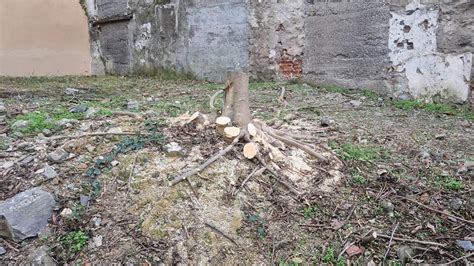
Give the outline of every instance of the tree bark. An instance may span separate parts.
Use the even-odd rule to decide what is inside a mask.
[[[222,115],[230,118],[235,126],[245,129],[247,125],[251,122],[252,118],[251,117],[249,105],[249,75],[243,72],[237,71],[229,71],[227,74],[227,84],[225,92],[225,101],[223,110]]]

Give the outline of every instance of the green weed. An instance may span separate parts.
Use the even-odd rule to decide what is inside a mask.
[[[462,116],[469,120],[474,120],[474,112],[465,107],[460,106],[452,104],[434,103],[426,103],[416,100],[398,100],[393,102],[393,106],[400,109],[407,110],[416,110],[414,109],[424,110],[433,113],[441,113],[446,114],[457,115]]]
[[[367,179],[363,176],[358,174],[354,174],[352,178],[352,182],[356,184],[363,185],[367,183]]]
[[[341,150],[340,152],[344,159],[347,160],[353,160],[355,159],[363,161],[371,161],[379,159],[381,156],[381,151],[379,148],[363,146],[351,143],[346,143],[341,145]]]
[[[434,182],[436,186],[443,187],[446,189],[454,191],[459,191],[463,189],[464,189],[464,185],[462,181],[458,179],[451,177],[437,177]]]
[[[76,253],[82,250],[87,244],[89,240],[89,238],[84,232],[80,231],[72,231],[65,234],[65,235],[60,238],[60,242],[62,243],[64,248],[71,253]]]
[[[302,209],[302,211],[304,218],[309,219],[307,218],[312,218],[316,215],[317,211],[317,208],[314,206],[308,206],[310,207],[306,207]]]
[[[330,263],[335,261],[335,252],[333,248],[331,247],[327,247],[322,258],[322,261],[325,263]]]

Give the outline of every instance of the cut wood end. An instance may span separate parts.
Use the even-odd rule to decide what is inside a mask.
[[[257,134],[257,129],[254,124],[250,123],[247,125],[247,129],[250,136],[255,137]]]
[[[239,136],[241,129],[237,127],[226,127],[224,130],[225,137],[230,138],[237,138],[235,137]]]
[[[220,126],[226,126],[230,124],[231,120],[230,118],[225,116],[221,116],[216,119],[216,124]]]
[[[244,149],[243,151],[244,155],[247,159],[251,159],[255,158],[258,152],[258,149],[256,144],[254,143],[248,143],[244,145]]]

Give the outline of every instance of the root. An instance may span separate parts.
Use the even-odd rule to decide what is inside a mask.
[[[181,176],[175,177],[171,183],[171,187],[202,171],[214,162],[232,150],[234,146],[238,143],[242,135],[242,132],[240,135],[233,140],[231,144],[226,147],[226,148],[215,155],[208,160],[204,163],[195,169],[192,170]]]
[[[257,158],[261,164],[265,167],[265,170],[269,172],[272,176],[273,175],[276,180],[282,185],[287,188],[287,189],[298,197],[299,197],[303,194],[291,185],[286,182],[278,172],[269,167],[265,161],[259,156]]]

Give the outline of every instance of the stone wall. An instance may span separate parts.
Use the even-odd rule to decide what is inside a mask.
[[[254,79],[272,79],[277,80],[297,78],[319,84],[333,84],[346,87],[372,89],[395,97],[458,102],[466,102],[470,94],[470,81],[473,74],[473,46],[474,4],[469,0],[447,1],[421,0],[393,0],[389,1],[365,0],[157,0],[87,0],[91,29],[91,49],[98,74],[102,63],[103,72],[114,73],[152,72],[161,68],[169,68],[183,72],[190,72],[199,78],[214,81],[223,81],[226,70],[237,69],[249,71]]]

